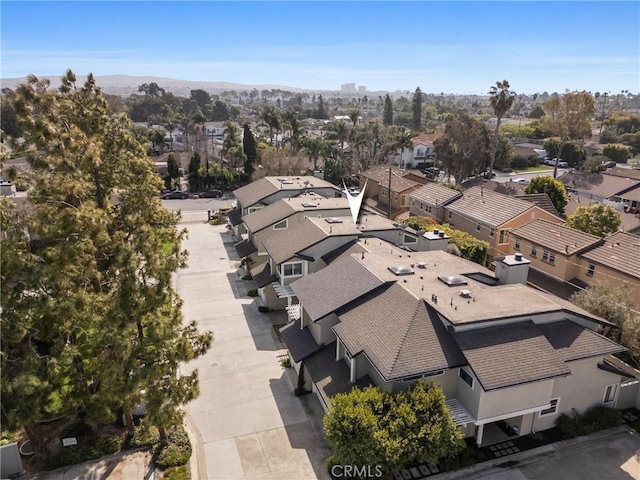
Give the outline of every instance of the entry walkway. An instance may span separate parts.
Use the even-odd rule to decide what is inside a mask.
[[[235,287],[241,276],[238,272],[232,238],[224,226],[212,226],[202,222],[207,218],[204,212],[201,222],[193,221],[190,215],[183,216],[183,227],[188,228],[189,238],[182,244],[189,252],[188,267],[176,275],[176,287],[184,302],[183,311],[185,323],[196,319],[201,330],[211,330],[215,336],[210,352],[182,368],[185,374],[197,368],[199,372],[200,396],[188,405],[187,422],[197,439],[198,473],[199,480],[230,479],[305,479],[328,478],[325,462],[330,451],[318,428],[321,411],[318,400],[309,395],[302,400],[293,394],[294,386],[285,369],[279,364],[275,333],[266,315],[258,312],[255,299],[243,295],[244,291]]]

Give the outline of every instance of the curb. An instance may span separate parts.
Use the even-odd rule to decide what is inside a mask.
[[[188,416],[185,416],[184,427],[192,444],[192,454],[189,460],[189,471],[191,480],[207,479],[206,470],[206,458],[204,452],[204,448],[201,440],[201,436],[197,428],[193,427]]]
[[[560,441],[514,454],[501,458],[489,460],[475,465],[458,470],[439,474],[428,478],[436,480],[453,480],[463,478],[497,467],[502,467],[521,466],[521,462],[535,457],[550,456],[574,448],[591,441],[623,433],[629,433],[633,435],[639,435],[627,425],[621,425],[619,426],[593,433],[589,435],[572,439]]]

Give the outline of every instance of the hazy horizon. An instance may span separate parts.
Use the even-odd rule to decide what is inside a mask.
[[[68,67],[79,75],[123,75],[166,78],[194,82],[223,82],[247,85],[270,85],[309,90],[340,90],[341,84],[354,83],[371,91],[413,91],[419,85],[424,92],[486,95],[491,84],[506,78],[517,93],[562,92],[566,90],[611,91],[629,90],[637,94],[640,81],[640,2],[626,2],[232,2],[6,2],[2,3],[2,78],[24,78],[29,72],[40,76],[61,76]]]

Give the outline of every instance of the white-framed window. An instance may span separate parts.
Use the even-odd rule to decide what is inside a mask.
[[[603,404],[610,404],[614,402],[616,396],[617,388],[617,384],[612,384],[606,386],[603,398]]]
[[[489,236],[492,238],[496,237],[495,236],[495,230],[492,226],[492,228],[490,228],[489,232]]]
[[[553,265],[554,263],[555,265],[555,254],[546,250],[543,250],[542,260]]]
[[[520,239],[516,238],[514,244],[514,248],[519,251],[521,247],[520,243]]]
[[[533,245],[531,249],[531,256],[533,257],[537,257],[537,246],[535,245]]]
[[[539,417],[544,417],[554,415],[556,415],[558,410],[559,405],[560,397],[558,397],[550,400],[550,407],[546,409],[541,410],[539,413]]]
[[[473,376],[468,373],[467,371],[462,368],[459,368],[459,376],[472,390],[474,387],[474,380]]]
[[[555,264],[555,255],[554,253],[550,253],[549,256],[549,263],[553,265]]]
[[[410,244],[417,243],[417,238],[413,237],[409,235],[405,234],[404,236],[403,243],[406,244]]]
[[[303,262],[293,262],[291,263],[287,263],[282,265],[282,270],[284,278],[285,277],[298,276],[302,276],[303,272]]]
[[[420,374],[402,378],[401,382],[406,383],[415,381],[420,379],[425,378],[436,376],[440,376],[444,375],[444,370],[441,370],[437,371],[424,374]]]
[[[249,207],[247,210],[248,214],[262,209],[262,207]]]
[[[288,227],[288,219],[285,219],[273,225],[273,229],[276,230],[287,229]]]
[[[448,213],[448,218],[451,219],[452,219],[452,213],[450,210]]]
[[[509,242],[508,241],[508,230],[502,229],[504,230],[500,230],[499,235],[499,243],[502,244]]]
[[[594,275],[595,269],[596,268],[594,264],[590,264],[589,263],[588,268],[586,272],[586,275],[591,277]]]
[[[478,222],[476,226],[476,231],[479,232],[481,231],[481,226]]]

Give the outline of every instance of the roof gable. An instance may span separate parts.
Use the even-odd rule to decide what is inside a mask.
[[[510,231],[515,237],[519,237],[542,246],[555,252],[567,255],[571,255],[602,242],[602,238],[592,235],[542,219],[536,219]]]
[[[584,258],[595,263],[598,263],[612,269],[638,279],[640,278],[640,236],[631,234],[624,232],[616,232],[605,239],[603,244],[587,251],[582,254]]]

